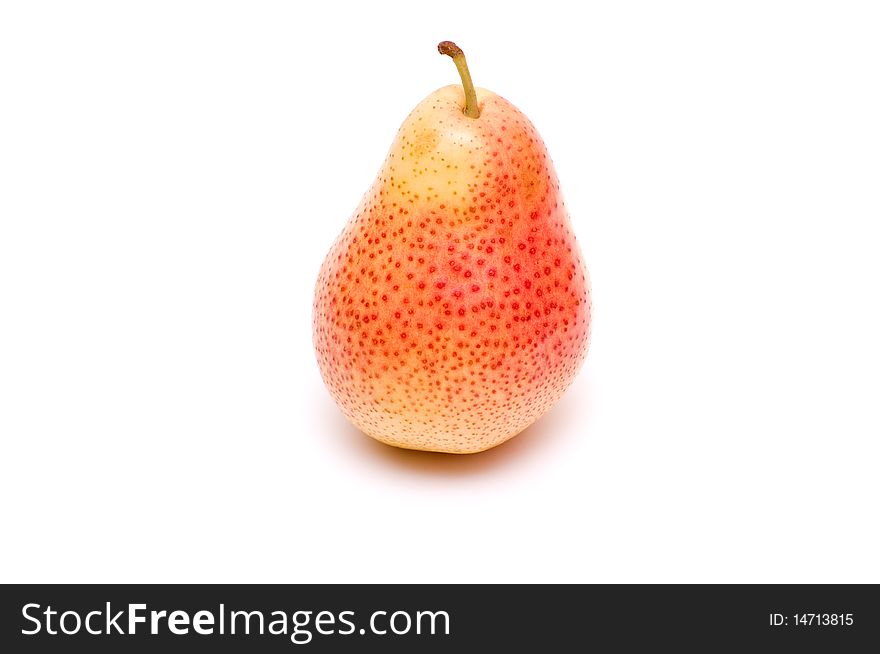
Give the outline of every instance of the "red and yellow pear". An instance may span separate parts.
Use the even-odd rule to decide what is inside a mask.
[[[313,315],[314,344],[322,377],[342,412],[359,429],[381,442],[404,448],[455,453],[473,453],[492,448],[518,434],[553,406],[572,382],[586,356],[590,335],[591,301],[589,279],[561,194],[558,179],[541,137],[526,116],[504,98],[472,84],[463,52],[451,42],[442,42],[439,51],[452,57],[463,83],[441,88],[419,103],[403,123],[376,178],[324,260],[316,286]]]

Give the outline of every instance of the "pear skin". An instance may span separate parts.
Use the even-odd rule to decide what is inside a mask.
[[[313,340],[322,377],[342,412],[360,430],[379,441],[397,447],[453,453],[474,453],[497,446],[524,430],[559,400],[575,377],[586,356],[590,339],[591,297],[589,278],[560,191],[559,182],[543,142],[531,122],[507,100],[485,89],[475,88],[479,117],[465,115],[466,93],[461,84],[440,88],[416,106],[401,127],[376,178],[324,260],[317,282],[313,310]]]

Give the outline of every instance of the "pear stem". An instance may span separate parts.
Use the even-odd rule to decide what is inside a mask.
[[[438,51],[442,54],[450,56],[453,60],[460,75],[464,89],[466,102],[463,113],[472,118],[478,118],[480,115],[476,93],[470,74],[463,51],[454,43],[450,41],[444,41],[438,44]]]

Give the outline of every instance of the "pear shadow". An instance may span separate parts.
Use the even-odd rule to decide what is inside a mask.
[[[348,421],[328,396],[322,402],[325,423],[339,436],[340,446],[353,451],[355,455],[380,466],[406,472],[450,478],[473,476],[479,475],[527,461],[559,445],[574,432],[569,426],[582,418],[585,411],[589,411],[590,389],[588,384],[579,384],[572,387],[550,411],[515,437],[491,449],[476,454],[453,454],[405,449],[386,445],[366,435]]]

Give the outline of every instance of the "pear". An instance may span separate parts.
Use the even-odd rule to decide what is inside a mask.
[[[418,104],[403,123],[376,178],[324,260],[317,282],[313,310],[313,340],[322,377],[342,412],[357,428],[379,441],[396,447],[452,453],[475,453],[499,445],[527,428],[559,400],[583,364],[590,338],[591,298],[589,279],[560,192],[556,174],[542,140],[531,122],[505,98],[473,85],[462,50],[448,40],[437,47],[456,63],[463,84],[440,88]]]

